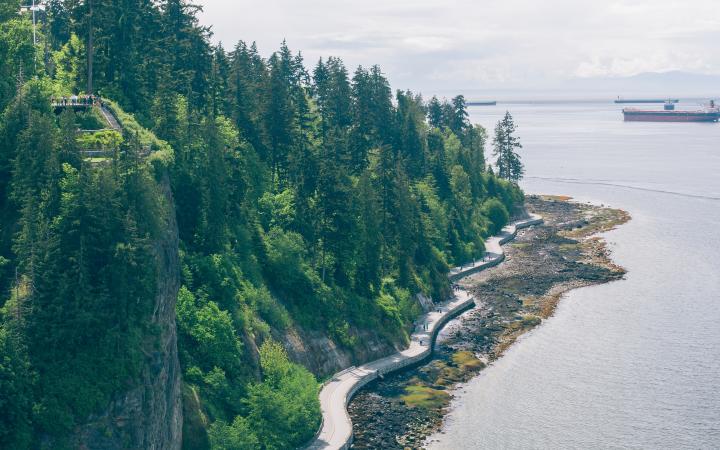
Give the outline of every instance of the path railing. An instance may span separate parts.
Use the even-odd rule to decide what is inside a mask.
[[[313,440],[305,449],[348,449],[353,439],[351,420],[347,411],[347,406],[356,392],[372,381],[386,374],[413,366],[422,362],[431,356],[437,335],[448,321],[474,306],[474,299],[466,290],[457,288],[452,299],[436,306],[434,310],[426,313],[417,320],[418,330],[412,334],[409,347],[401,352],[373,361],[358,367],[352,367],[337,373],[322,386],[320,393],[322,420],[320,429]],[[542,217],[532,214],[528,219],[517,221],[503,228],[500,234],[488,239],[485,244],[489,257],[469,265],[452,269],[448,276],[453,281],[479,271],[499,264],[505,257],[502,245],[515,237],[519,229],[542,223]]]

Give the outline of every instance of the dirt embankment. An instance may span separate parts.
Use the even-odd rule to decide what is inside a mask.
[[[478,306],[450,325],[439,342],[433,360],[425,366],[393,376],[372,384],[358,394],[349,406],[355,436],[354,449],[381,448],[385,449],[422,448],[425,438],[441,426],[452,396],[452,389],[456,384],[467,381],[503,353],[521,335],[538,325],[553,313],[563,293],[578,287],[608,282],[622,278],[626,271],[612,262],[604,241],[597,234],[610,230],[631,219],[625,211],[571,202],[567,197],[532,196],[526,199],[527,210],[543,215],[544,225],[521,231],[515,240],[504,247],[508,259],[500,265],[464,279],[460,282],[475,295]]]

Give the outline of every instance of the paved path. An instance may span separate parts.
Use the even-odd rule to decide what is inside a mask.
[[[101,113],[111,128],[117,131],[121,131],[121,127],[115,117],[112,113],[107,107],[103,105],[100,108]]]
[[[421,316],[416,323],[416,331],[412,334],[409,347],[401,352],[371,362],[358,367],[351,367],[336,374],[321,388],[320,401],[323,421],[318,435],[306,449],[347,449],[352,442],[352,423],[346,408],[355,393],[365,385],[381,376],[420,362],[431,355],[437,333],[450,320],[474,305],[474,300],[466,290],[456,289],[453,298],[441,304],[436,304],[435,309]],[[485,243],[487,253],[486,258],[465,266],[452,269],[449,273],[449,278],[454,281],[468,275],[498,264],[505,258],[501,245],[514,238],[518,229],[525,228],[542,222],[542,217],[532,214],[529,219],[518,221],[503,228],[499,235],[489,238]]]

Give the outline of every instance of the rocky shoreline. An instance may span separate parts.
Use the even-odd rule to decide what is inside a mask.
[[[571,202],[565,197],[529,196],[526,200],[527,210],[543,215],[546,224],[521,231],[513,243],[506,246],[507,259],[503,264],[463,279],[460,283],[475,295],[477,307],[449,325],[441,334],[433,359],[426,365],[394,375],[373,383],[358,393],[349,406],[355,440],[352,448],[362,449],[375,448],[391,449],[422,448],[426,438],[440,428],[453,394],[453,388],[473,377],[488,364],[499,357],[518,337],[536,326],[552,314],[563,293],[576,288],[620,279],[626,271],[612,262],[604,241],[595,235],[630,220],[625,211]]]

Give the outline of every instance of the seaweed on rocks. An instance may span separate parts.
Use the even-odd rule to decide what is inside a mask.
[[[613,263],[605,243],[597,234],[610,230],[631,219],[625,211],[569,201],[567,197],[531,196],[526,199],[526,209],[543,216],[545,224],[520,231],[516,239],[505,246],[506,260],[500,265],[472,275],[459,282],[476,297],[476,307],[452,322],[441,332],[433,358],[423,366],[393,375],[372,383],[360,391],[348,406],[353,423],[354,441],[352,448],[412,449],[423,448],[425,439],[440,428],[457,385],[471,379],[488,364],[501,356],[518,337],[538,325],[553,313],[563,293],[576,288],[621,279],[626,271]]]

